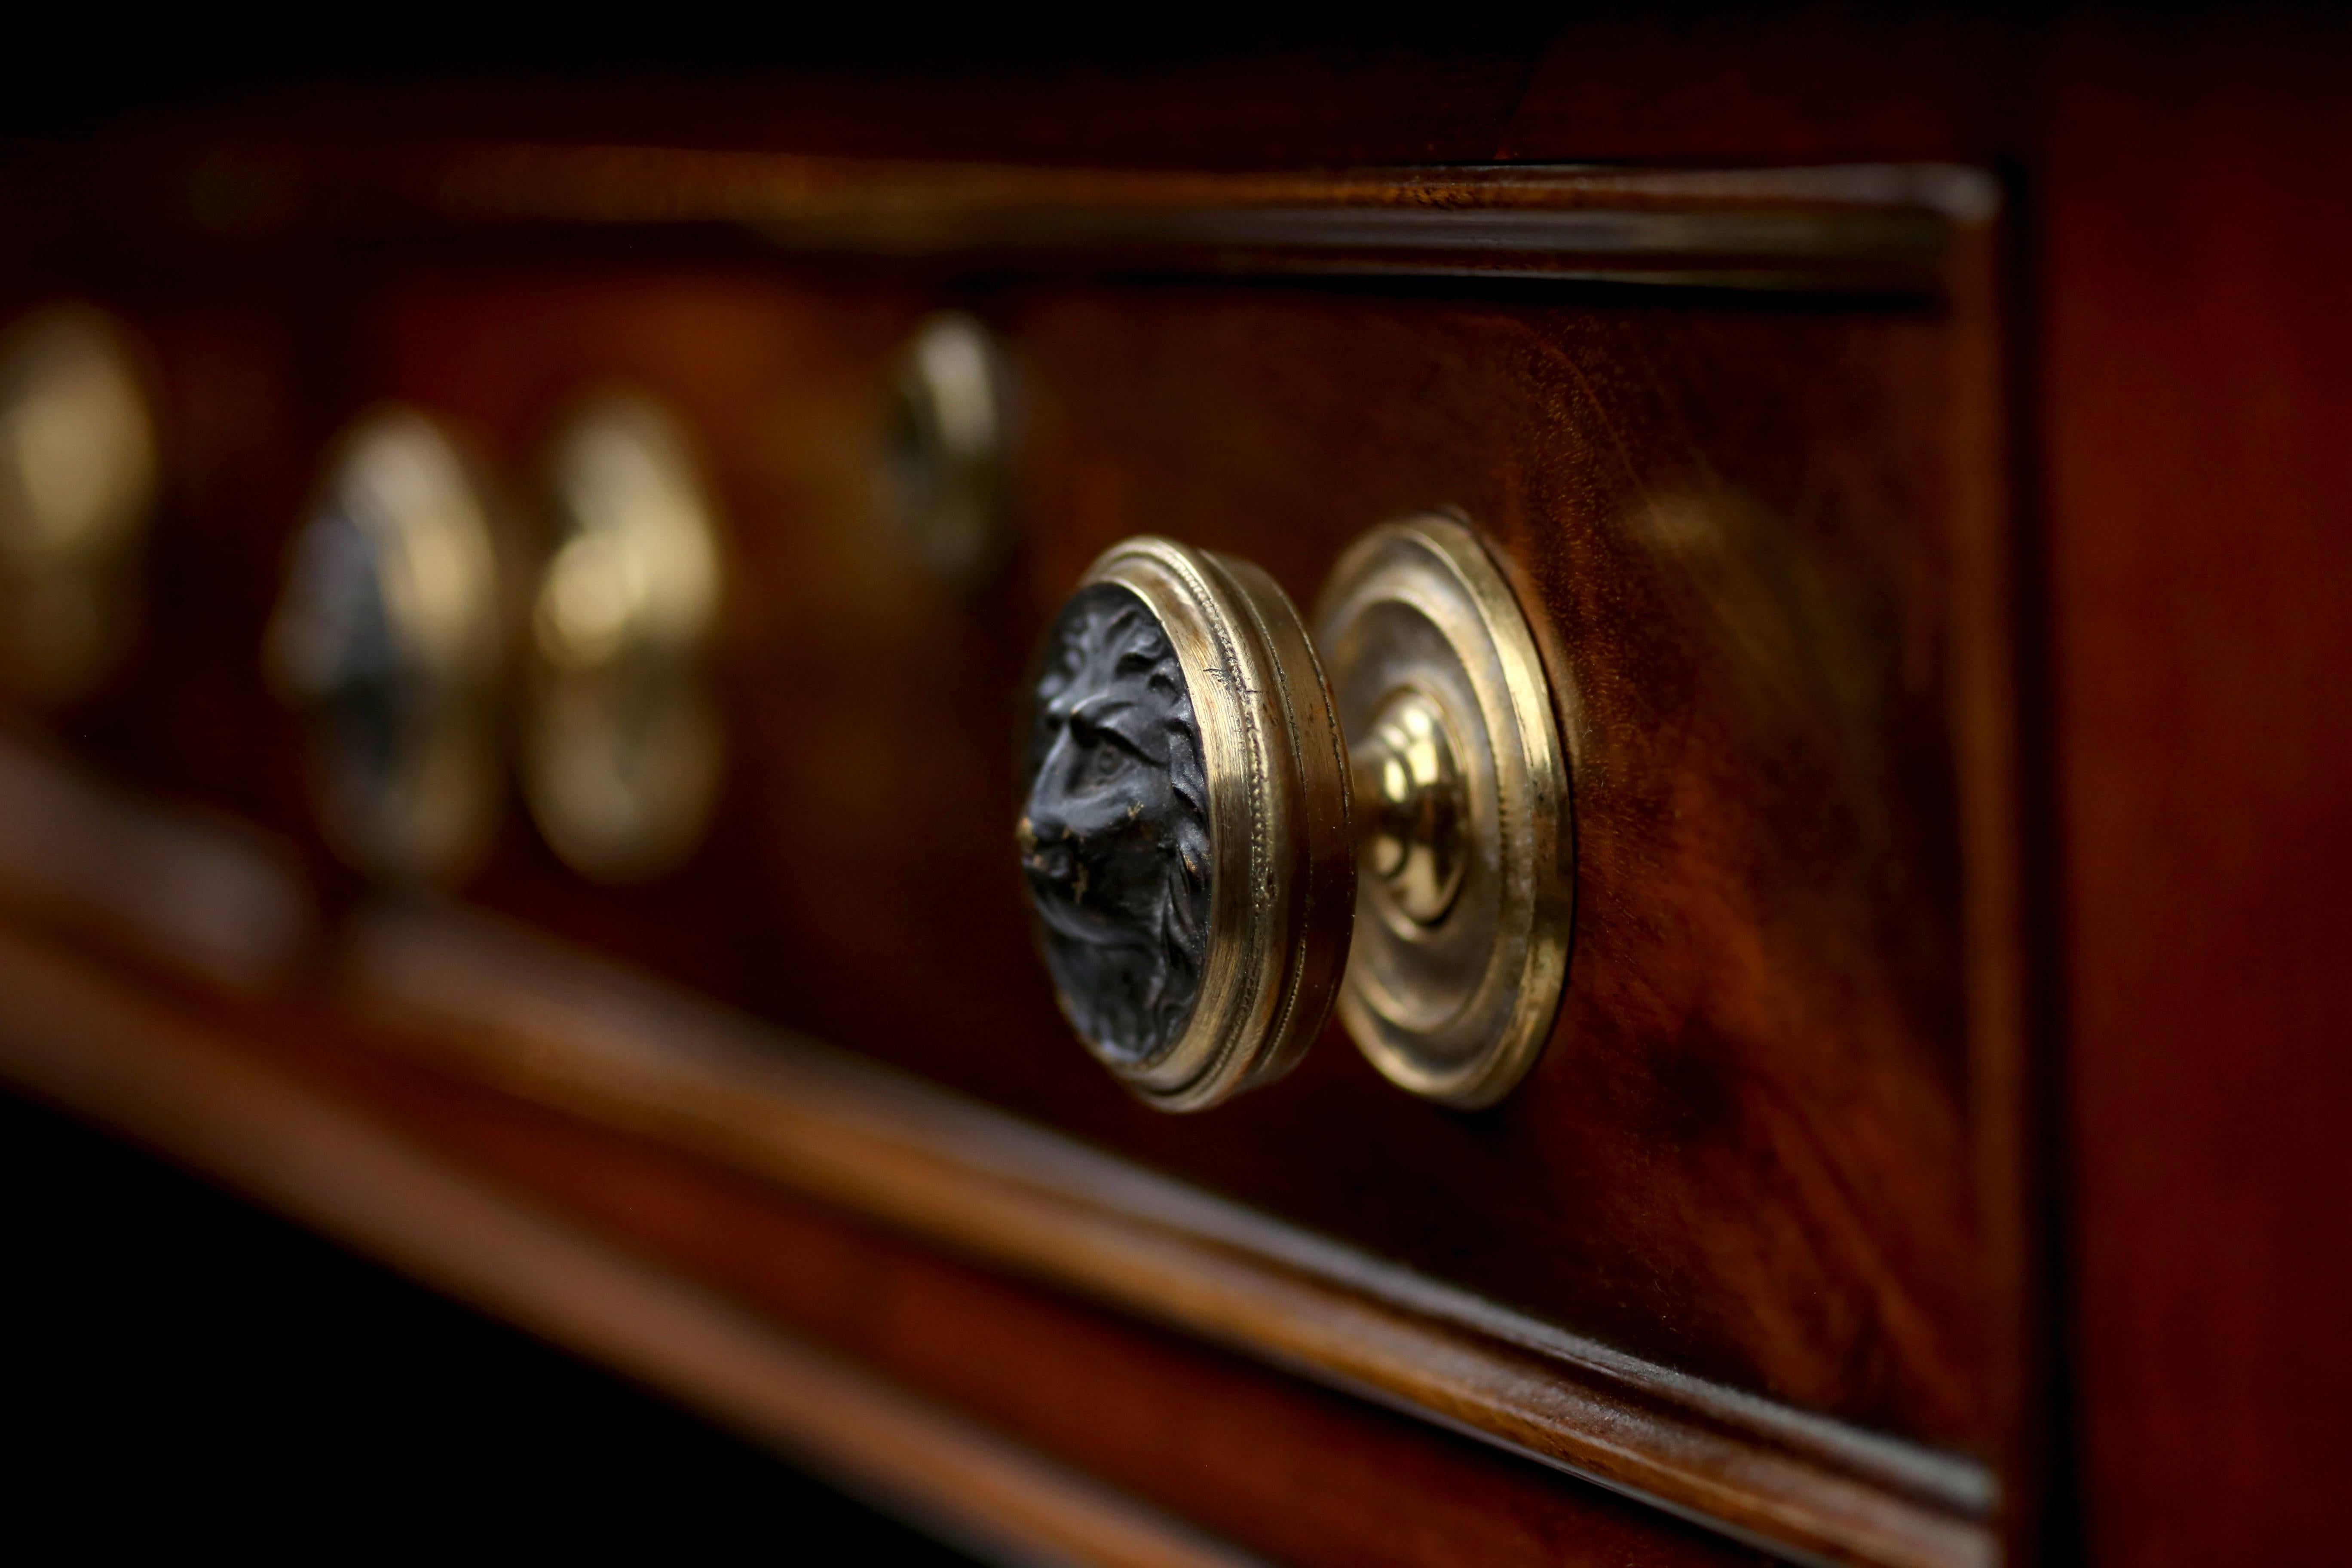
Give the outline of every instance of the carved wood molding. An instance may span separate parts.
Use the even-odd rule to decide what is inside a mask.
[[[1984,1465],[1810,1415],[1618,1352],[1165,1177],[896,1071],[751,1020],[519,927],[457,909],[393,905],[362,912],[343,934],[339,987],[359,1039],[607,1127],[647,1137],[988,1264],[1144,1316],[1622,1491],[1789,1558],[1895,1568],[1975,1568],[1999,1562],[1999,1483]],[[207,929],[185,931],[111,858],[50,854],[52,839],[131,837],[173,875],[279,891],[263,902],[301,909],[264,840],[102,785],[26,746],[0,742],[0,799],[21,831],[0,836],[0,894],[17,913],[205,986],[249,994],[284,989],[323,932],[297,917],[298,938],[262,921],[252,951],[226,953]],[[199,1030],[65,973],[58,960],[0,934],[0,970],[17,971],[0,1035],[0,1075],[102,1121],[461,1295],[483,1300],[409,1257],[430,1260],[436,1220],[411,1216],[380,1237],[297,1189],[326,1143],[295,1122],[239,1155],[206,1128],[186,1057]],[[266,1069],[215,1061],[236,1085]]]
[[[1643,170],[1580,165],[1460,165],[1266,173],[1037,166],[799,155],[774,152],[522,142],[184,141],[113,149],[101,188],[163,194],[161,205],[88,211],[82,220],[156,238],[195,256],[210,242],[238,246],[302,236],[360,238],[525,229],[731,229],[773,251],[986,270],[1480,279],[1941,299],[1954,230],[1990,223],[2001,205],[1999,184],[1979,169],[1932,163],[1708,171]]]
[[[656,1388],[725,1426],[991,1557],[1164,1568],[1244,1568],[1258,1559],[889,1383],[500,1187],[148,999],[105,970],[0,930],[0,1081],[99,1122],[437,1289]]]
[[[1347,272],[1374,276],[1486,276],[1738,288],[1937,293],[1949,223],[1985,218],[1998,204],[1990,181],[1956,167],[1885,165],[1692,174],[1576,168],[1436,168],[1281,175],[1194,174],[856,162],[651,150],[501,147],[461,150],[432,172],[429,202],[434,211],[459,221],[623,224],[725,221],[749,226],[786,249],[912,258],[973,258],[1234,272]]]
[[[528,932],[460,911],[385,907],[355,921],[346,950],[344,992],[355,1012],[387,1023],[388,1047],[604,1124],[691,1151],[971,1258],[1152,1319],[1475,1436],[1798,1560],[1940,1568],[1996,1563],[1998,1483],[1978,1462],[1853,1428],[1615,1352],[887,1069],[741,1017]]]

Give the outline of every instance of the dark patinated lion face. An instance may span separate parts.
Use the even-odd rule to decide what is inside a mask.
[[[1035,719],[1028,761],[1029,801],[1019,830],[1024,867],[1049,966],[1074,1025],[1101,1053],[1119,1061],[1149,1060],[1177,1038],[1196,995],[1206,942],[1210,876],[1206,784],[1195,717],[1181,669],[1160,624],[1145,603],[1123,586],[1096,584],[1072,597],[1047,639],[1035,688]]]

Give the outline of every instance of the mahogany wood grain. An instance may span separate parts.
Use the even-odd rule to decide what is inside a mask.
[[[773,884],[752,897],[708,867],[625,906],[583,901],[522,833],[476,895],[583,941],[939,1076],[1617,1342],[1994,1458],[2013,1505],[2054,1488],[2058,1551],[2114,1563],[2331,1557],[2334,1418],[2352,1389],[2338,1325],[2352,1300],[2336,1107],[2346,1099],[2341,969],[2351,751],[2333,670],[2344,659],[2347,312],[2342,27],[2279,10],[2142,24],[2104,13],[2025,26],[1812,6],[1578,18],[1554,36],[1420,65],[1392,52],[1145,64],[1114,79],[953,71],[895,83],[825,77],[803,91],[387,90],[257,108],[244,127],[322,126],[352,142],[391,104],[449,140],[608,142],[1184,171],[1622,158],[1641,164],[1955,159],[2007,172],[2014,269],[1880,313],[1838,306],[1839,325],[1691,296],[1697,321],[1631,348],[1609,331],[1660,313],[1625,298],[1360,287],[1328,289],[1248,355],[1216,369],[1205,289],[1034,287],[777,264],[751,240],[638,232],[607,248],[478,237],[468,254],[246,232],[208,256],[67,240],[74,200],[39,209],[7,239],[14,298],[67,282],[136,306],[168,364],[194,473],[167,532],[159,638],[180,662],[71,721],[94,752],[254,816],[296,825],[301,803],[249,668],[268,574],[324,433],[389,378],[437,397],[471,375],[486,438],[516,462],[569,382],[620,362],[713,427],[749,565],[783,612],[738,634],[742,700],[781,706],[736,810],[834,813],[804,838],[730,837],[714,851]],[[1768,1070],[1693,1031],[1653,1037],[1579,1085],[1626,1140],[1545,1147],[1561,1212],[1496,1207],[1513,1145],[1508,1119],[1409,1132],[1442,1170],[1395,1170],[1414,1110],[1382,1107],[1336,1036],[1288,1093],[1333,1096],[1328,1118],[1244,1105],[1246,1132],[1157,1127],[1055,1070],[1042,991],[991,1010],[1027,984],[1008,892],[927,897],[874,858],[870,822],[906,805],[907,733],[954,757],[961,783],[922,843],[982,889],[996,850],[965,831],[994,812],[1008,718],[989,709],[1058,572],[1129,519],[1161,519],[1273,557],[1293,592],[1310,592],[1352,509],[1448,499],[1508,521],[1606,508],[1559,452],[1666,453],[1693,452],[1766,500],[1777,531],[1820,507],[1925,515],[1898,496],[1943,462],[1952,547],[1947,588],[1991,616],[1954,650],[1906,785],[1955,844],[2000,845],[2056,790],[2035,864],[1955,850],[1934,875],[1915,1005],[1927,1072],[1881,1078],[1772,1042]],[[870,395],[889,341],[929,300],[982,305],[1045,371],[1031,506],[1062,533],[978,605],[932,594],[846,531],[802,553],[759,542],[782,518],[852,505],[854,422],[778,393],[751,339],[791,336],[846,410]],[[1612,777],[1592,792],[1604,893],[1659,876],[1689,804]],[[1756,973],[1842,1003],[1851,1046],[1892,946],[1842,947],[1815,926],[1748,952]],[[1578,962],[1646,941],[1675,961],[1704,946],[1737,879],[1602,921]],[[1481,491],[1415,450],[1412,418],[1549,455]],[[2004,512],[2018,494],[2047,548],[2046,614],[2007,624]],[[2053,1377],[2035,1383],[2033,1226],[2058,1222],[2055,1289],[2073,1325]],[[1584,604],[1528,529],[1529,591],[1581,626],[1655,620],[1656,603]],[[1675,337],[1738,395],[1752,427],[1727,436],[1670,362]],[[506,311],[515,340],[441,374],[412,331],[473,332]],[[2009,359],[1951,373],[1986,397],[1933,414],[1911,374],[1942,353]],[[869,682],[885,702],[789,708],[786,669]],[[1598,705],[1655,719],[1656,662],[1597,678]],[[2061,1069],[2068,1096],[2055,1156],[2014,1110]],[[1223,331],[1246,339],[1307,289],[1233,290]],[[2063,1455],[2069,1402],[2081,1426],[2084,1537],[2068,1542]],[[859,930],[930,932],[906,963],[861,958]],[[1763,855],[1760,818],[1700,817],[1717,839]],[[1398,353],[1403,321],[1444,320],[1450,349]],[[1494,405],[1523,397],[1545,429],[1495,437]],[[1305,1146],[1332,1168],[1319,1193],[1270,1152]],[[1764,1003],[1691,960],[1689,991]],[[776,302],[803,288],[835,301],[829,327]],[[1307,447],[1330,468],[1286,485],[1276,463]],[[2056,1157],[2071,1185],[2063,1211],[2032,1173]],[[1864,342],[1908,336],[1916,345],[1858,370]],[[1888,1182],[1898,1148],[1945,1178]],[[1596,354],[1607,374],[1575,390],[1559,366]],[[1363,1144],[1314,1137],[1340,1116],[1372,1129]],[[1818,1113],[1832,1156],[1799,1170]],[[850,889],[829,923],[793,903]],[[864,1021],[844,999],[853,984],[888,1005]],[[1176,376],[1159,403],[1134,391],[1145,372]],[[1502,1258],[1518,1234],[1538,1238],[1536,1264]],[[1149,299],[1120,336],[1109,300]],[[1999,1030],[2033,1007],[2032,1048]],[[1898,1109],[1865,1137],[1871,1092]],[[1641,995],[1583,996],[1612,1018]],[[2047,925],[2048,952],[2003,946]]]
[[[776,149],[798,154],[1255,170],[1490,160],[1962,160],[2011,169],[2027,214],[2013,417],[2039,448],[1999,459],[2024,487],[2046,471],[2050,666],[2024,624],[2029,671],[2054,680],[2048,726],[2015,765],[2030,795],[2055,776],[2062,811],[2021,899],[2063,926],[2063,990],[2044,977],[2038,1039],[2064,1051],[2072,1358],[2059,1369],[2081,1403],[2088,1552],[2103,1562],[2310,1561],[2333,1554],[2334,1420],[2352,1390],[2339,1326],[2352,1300],[2336,1108],[2346,1100],[2340,904],[2351,758],[2334,672],[2344,658],[2346,340],[2342,30],[2273,10],[2143,25],[2104,13],[2022,26],[1821,6],[1583,17],[1534,38],[1430,58],[1395,50],[1137,63],[1109,73],[1007,67],[772,82],[353,89],[278,95],[205,124],[229,133],[364,142],[391,121],[436,138]],[[65,721],[90,752],[257,818],[299,823],[300,795],[251,665],[284,531],[332,426],[383,385],[384,323],[526,303],[483,405],[509,456],[572,378],[623,366],[713,420],[735,514],[748,525],[846,498],[847,476],[742,441],[824,410],[779,395],[743,324],[774,320],[772,268],[740,239],[722,259],[635,237],[604,289],[653,288],[642,311],[525,299],[538,283],[580,279],[586,253],[483,243],[467,284],[443,257],[289,236],[271,198],[194,209],[184,186],[129,188],[54,147],[10,152],[0,283],[12,300],[70,287],[133,310],[166,368],[175,489],[159,558],[153,659],[118,697]],[[962,682],[919,711],[926,737],[962,759],[973,821],[993,809],[989,678],[1018,664],[1020,636],[953,620],[1028,615],[1054,562],[977,612],[938,599],[845,547],[771,560],[778,580],[822,569],[835,591],[785,601],[796,621],[746,630],[744,690],[761,693],[790,658],[835,679],[906,630],[874,605],[894,592],[959,628],[917,648]],[[583,903],[523,837],[485,895],[789,1020],[826,1024],[823,968],[781,974],[791,942],[714,937],[691,913],[725,881],[706,870],[624,908]],[[2063,1414],[2013,1371],[2032,1334],[2022,1270],[2027,1128],[1996,1123],[1976,1148],[1972,1218],[1927,1228],[1981,1250],[1982,1383],[1963,1398],[1931,1353],[1925,1423],[1991,1447]],[[771,792],[858,814],[904,764],[886,722],[848,709],[778,723]],[[1707,1364],[1681,1315],[1696,1297],[1643,1246],[1585,1268],[1584,1322]],[[1876,1342],[1803,1319],[1856,1313],[1836,1291],[1781,1297],[1772,1377],[1833,1401],[1888,1379]],[[850,289],[835,330],[798,337],[851,407],[917,300]],[[875,1027],[872,1047],[976,1084],[1050,1038],[968,1031],[958,1017]],[[1042,493],[1101,528],[1164,490],[1189,519],[1230,500],[1160,468],[1068,473]],[[841,921],[881,930],[927,907],[845,852],[758,861],[778,878],[860,888]],[[92,196],[216,224],[215,250],[97,244],[75,226]],[[1669,1146],[1726,1102],[1700,1068],[1677,1077],[1625,1073],[1608,1106],[1653,1117]],[[1952,1047],[1931,1121],[2016,1099],[2035,1064]],[[1366,1232],[1433,1233],[1462,1215],[1458,1186],[1400,1199],[1368,1153]],[[1631,1217],[1690,1238],[1738,1233],[1691,1226],[1671,1179]],[[1066,433],[1121,420],[1142,447],[1155,410],[1076,399]],[[1313,586],[1319,544],[1265,530],[1295,590]],[[1774,402],[1821,363],[1799,353],[1740,384]],[[818,718],[864,763],[829,774],[807,751]],[[444,272],[442,299],[392,305],[402,267]],[[985,874],[992,848],[937,826],[930,845]],[[214,196],[271,193],[233,159],[215,166]],[[1800,471],[1779,481],[1787,510],[1843,490]],[[1446,405],[1446,384],[1422,363],[1395,399]],[[751,899],[740,931],[815,928]],[[936,948],[882,977],[886,997],[921,967],[965,961]],[[883,687],[908,693],[933,675],[885,660]],[[1310,405],[1331,389],[1276,378],[1265,393]],[[856,428],[818,417],[804,439],[856,444]],[[1313,1070],[1351,1093],[1342,1041]],[[1363,387],[1401,367],[1333,357]],[[1108,1100],[1068,1117],[1126,1136]],[[1956,773],[2003,765],[1964,748]],[[999,933],[994,990],[1018,944]]]
[[[2352,260],[2352,118],[2340,88],[2348,39],[2341,25],[2264,16],[2226,27],[2168,24],[2079,33],[2053,77],[2048,203],[2046,413],[2058,765],[2065,859],[2074,1313],[2088,1544],[2101,1562],[2326,1562],[2342,1557],[2342,1413],[2352,1397],[2352,1216],[2343,1113],[2351,1101],[2352,704],[2344,698],[2352,633],[2352,321],[2343,283]]]
[[[313,1068],[378,1081],[349,1047],[397,1051],[632,1136],[644,1136],[956,1253],[1080,1293],[1389,1403],[1789,1552],[1861,1563],[1955,1565],[1990,1562],[1994,1480],[1976,1467],[1786,1410],[1575,1338],[844,1055],[782,1036],[515,928],[477,917],[386,908],[365,916],[341,942],[347,1021],[304,1016]],[[164,912],[104,854],[58,855],[42,838],[84,843],[76,823],[103,820],[161,867],[205,866],[205,887],[235,889],[276,875],[278,857],[255,837],[106,788],[35,754],[0,752],[0,817],[20,830],[0,839],[0,895],[173,980],[183,1005],[217,1012],[184,988],[252,995],[258,963],[221,964],[217,926],[238,904],[182,899]],[[725,1274],[743,1251],[730,1231],[698,1223],[687,1229],[722,1249],[696,1265]],[[285,1016],[243,1010],[235,1026],[264,1042],[288,1034]],[[620,1221],[658,1248],[679,1241],[632,1208]],[[803,1279],[806,1259],[762,1247],[755,1255]],[[263,957],[284,954],[284,938],[265,929]],[[281,963],[271,974],[281,995],[293,976]]]
[[[1999,325],[1990,292],[1965,281],[1989,235],[1928,209],[1947,253],[1929,292],[1879,298],[1530,292],[1454,281],[1289,284],[984,273],[958,285],[763,258],[735,241],[577,229],[558,248],[526,235],[305,238],[250,276],[146,259],[122,297],[158,346],[190,487],[176,499],[163,566],[194,589],[161,596],[152,655],[94,723],[100,743],[159,780],[307,835],[292,736],[258,694],[262,595],[298,515],[301,462],[341,419],[386,396],[449,415],[493,463],[527,527],[538,445],[572,398],[617,378],[668,398],[700,435],[729,521],[730,624],[721,660],[734,763],[713,840],[681,875],[626,894],[590,890],[552,861],[517,809],[473,897],[828,1039],[874,1053],[1643,1359],[1873,1428],[1995,1459],[2016,1415],[2009,1372],[2013,1125],[2014,998],[1998,988],[2009,834],[2000,809],[2002,510]],[[1008,838],[1022,671],[1043,619],[1091,555],[1121,534],[1156,531],[1258,558],[1304,602],[1346,541],[1378,520],[1434,505],[1459,506],[1509,554],[1561,675],[1575,682],[1580,903],[1569,996],[1552,1049],[1514,1100],[1476,1117],[1417,1105],[1382,1085],[1336,1028],[1293,1079],[1213,1115],[1173,1121],[1139,1108],[1093,1070],[1068,1039],[1032,954]],[[928,581],[873,514],[869,461],[893,353],[925,308],[977,306],[1003,334],[1024,384],[1023,542],[1006,578],[976,598]],[[1601,184],[1579,200],[1671,213],[1674,188]]]
[[[1997,1486],[1979,1468],[1801,1415],[1612,1352],[934,1089],[769,1030],[492,921],[390,910],[369,915],[352,934],[347,959],[352,1011],[385,1027],[383,1046],[599,1122],[687,1149],[965,1255],[1072,1289],[1388,1402],[1783,1550],[1858,1563],[1988,1563]]]
[[[572,386],[621,372],[679,401],[710,442],[732,519],[738,616],[726,668],[736,764],[719,837],[673,885],[614,899],[584,893],[519,830],[471,896],[649,962],[793,1026],[888,1058],[1642,1354],[1868,1425],[1952,1445],[1987,1439],[1982,1239],[1973,1187],[1962,843],[1953,749],[1953,533],[1975,526],[1961,476],[1998,452],[1953,450],[1968,396],[1954,323],[1941,312],[1563,307],[1186,288],[998,289],[990,296],[1030,398],[1023,558],[994,595],[964,602],[923,581],[867,510],[866,422],[919,295],[773,289],[755,276],[504,280],[439,273],[385,294],[363,329],[370,386],[459,412],[517,463]],[[1171,1121],[1138,1106],[1075,1056],[1031,952],[1005,842],[1021,674],[1042,621],[1092,554],[1125,533],[1160,532],[1259,559],[1304,602],[1345,542],[1375,521],[1435,504],[1457,505],[1510,549],[1578,687],[1580,917],[1569,1000],[1553,1049],[1513,1102],[1478,1118],[1413,1105],[1380,1083],[1337,1029],[1295,1078],[1211,1116]]]
[[[173,256],[184,270],[298,247],[343,247],[462,238],[472,256],[495,256],[520,238],[556,241],[628,228],[639,247],[687,236],[707,261],[720,256],[801,255],[950,279],[1010,271],[1082,276],[1285,276],[1496,278],[1928,298],[1941,293],[1953,220],[1982,219],[1998,205],[1998,187],[1973,168],[1936,163],[1694,171],[1495,164],[1241,171],[1035,167],[943,158],[877,160],[713,149],[525,142],[306,144],[283,133],[269,141],[197,139],[113,149],[78,216],[96,243]],[[260,228],[208,219],[209,191],[225,163],[255,185],[247,197],[271,209]],[[126,188],[151,199],[107,201]]]

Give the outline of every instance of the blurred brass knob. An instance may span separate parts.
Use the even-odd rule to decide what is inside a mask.
[[[990,580],[1010,545],[1010,469],[1016,416],[1013,379],[998,342],[980,321],[960,311],[941,311],[925,320],[912,335],[897,365],[876,476],[877,502],[905,547],[939,580],[969,591]]]
[[[305,721],[313,798],[323,837],[344,860],[371,876],[399,884],[451,882],[465,874],[488,846],[502,776],[497,695],[507,638],[491,504],[463,454],[437,422],[413,409],[390,407],[361,418],[341,437],[291,551],[285,584],[268,632],[264,662],[276,692]]]
[[[127,333],[110,316],[85,304],[44,307],[14,325],[0,342],[0,689],[40,703],[67,703],[87,697],[105,680],[134,640],[140,611],[139,563],[158,487],[157,437],[145,384]]]
[[[1550,682],[1509,585],[1475,536],[1459,521],[1433,515],[1377,528],[1345,552],[1322,596],[1315,637],[1273,579],[1250,563],[1155,538],[1123,542],[1097,561],[1051,627],[1039,660],[1020,846],[1045,956],[1066,1013],[1091,1051],[1144,1099],[1167,1110],[1201,1109],[1282,1074],[1311,1044],[1335,1004],[1358,1045],[1386,1077],[1420,1096],[1463,1108],[1490,1105],[1509,1092],[1541,1054],[1565,982],[1572,908],[1573,839],[1567,765]]]
[[[709,822],[722,769],[721,726],[704,666],[719,610],[721,571],[709,496],[685,428],[659,405],[640,394],[613,391],[590,401],[563,424],[551,445],[547,479],[553,544],[532,604],[520,770],[530,805],[545,838],[562,860],[591,879],[615,883],[646,880],[674,868],[698,847]]]

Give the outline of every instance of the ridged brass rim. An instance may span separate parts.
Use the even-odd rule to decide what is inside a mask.
[[[1338,1010],[1359,1047],[1383,1076],[1418,1096],[1466,1110],[1492,1105],[1509,1093],[1539,1058],[1557,1014],[1567,974],[1573,920],[1574,839],[1569,769],[1551,687],[1528,623],[1501,571],[1467,525],[1433,514],[1385,525],[1363,536],[1341,557],[1318,602],[1316,641],[1328,666],[1340,721],[1350,742],[1360,742],[1375,719],[1402,692],[1418,692],[1446,712],[1466,794],[1470,856],[1462,889],[1443,919],[1425,925],[1403,918],[1367,884],[1359,897],[1352,952]]]
[[[1200,1110],[1287,1071],[1320,1031],[1339,987],[1355,901],[1355,861],[1346,754],[1327,683],[1298,613],[1274,580],[1255,565],[1157,538],[1124,541],[1095,562],[1080,586],[1114,583],[1136,594],[1160,622],[1185,678],[1200,730],[1209,794],[1211,910],[1207,959],[1194,1004],[1179,1036],[1160,1054],[1139,1064],[1103,1058],[1137,1092],[1163,1110]]]

